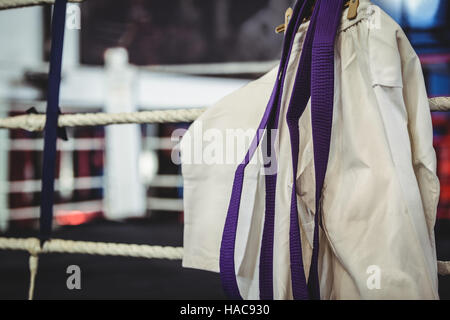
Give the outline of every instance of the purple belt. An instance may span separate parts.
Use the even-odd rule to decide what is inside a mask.
[[[298,0],[295,6],[293,16],[286,31],[277,80],[267,107],[257,132],[243,161],[236,170],[231,197],[223,233],[220,255],[220,272],[224,290],[231,299],[242,299],[237,283],[234,263],[236,236],[245,169],[254,155],[261,141],[263,130],[270,136],[270,130],[278,128],[281,101],[286,73],[296,33],[301,23],[316,2],[304,43],[302,53],[286,118],[291,140],[293,168],[293,180],[290,215],[290,260],[293,295],[294,299],[320,299],[320,293],[318,271],[320,195],[322,190],[328,162],[333,111],[334,87],[334,43],[338,26],[341,19],[343,0]],[[316,187],[316,209],[312,259],[308,282],[306,280],[303,263],[298,212],[296,182],[300,139],[298,122],[307,105],[309,98],[311,98],[311,108]],[[261,247],[259,277],[260,287],[260,298],[264,300],[273,299],[273,253],[275,213],[275,199],[277,175],[272,174],[265,177],[266,188],[265,217]],[[273,141],[267,152],[272,152],[274,148]]]

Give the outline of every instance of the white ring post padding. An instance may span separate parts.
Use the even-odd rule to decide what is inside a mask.
[[[55,0],[3,0],[1,1],[0,2],[0,10],[7,9],[17,8],[31,6],[49,4],[54,4]],[[68,2],[79,3],[85,1],[83,0],[68,0]]]

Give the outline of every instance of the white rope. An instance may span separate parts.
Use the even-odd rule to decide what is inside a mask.
[[[450,261],[438,261],[438,273],[441,275],[450,275]]]
[[[450,111],[450,97],[435,97],[437,98],[433,98],[429,99],[430,103],[430,107],[432,111]]]
[[[30,273],[29,300],[33,299],[35,280],[38,268],[38,255],[48,253],[58,253],[81,254],[108,256],[118,256],[153,259],[158,259],[181,260],[183,256],[183,247],[169,247],[129,244],[110,243],[77,241],[54,239],[45,242],[42,249],[39,239],[35,238],[19,239],[21,238],[6,238],[0,237],[0,250],[15,250],[28,251],[30,254],[29,263]],[[450,262],[438,261],[438,271],[440,275],[450,275]]]
[[[37,276],[38,264],[38,256],[36,255],[30,255],[29,260],[30,280],[29,288],[28,297],[29,300],[33,300],[35,284],[36,274]]]
[[[41,247],[39,239],[35,238],[28,238],[24,239],[18,238],[8,238],[0,237],[0,250],[16,250],[29,252],[31,256],[37,257],[39,254],[52,253],[86,254],[91,255],[114,256],[120,256],[140,258],[153,259],[181,260],[183,256],[183,247],[157,246],[129,244],[94,242],[65,240],[55,239],[50,240],[44,243],[44,248]],[[450,275],[450,261],[438,261],[438,270],[440,275]]]
[[[23,7],[39,5],[50,4],[54,4],[55,0],[4,0],[0,1],[0,10],[3,9],[7,9]],[[67,2],[73,2],[77,3],[85,1],[83,0],[70,0]]]
[[[24,251],[28,251],[32,255],[36,256],[41,252],[41,248],[39,239],[35,238],[8,238],[0,237],[0,250],[7,250]]]
[[[198,118],[205,110],[204,108],[196,108],[192,109],[182,109],[158,111],[147,111],[127,113],[98,113],[68,114],[59,116],[58,126],[63,127],[92,126],[102,126],[116,124],[134,124],[157,123],[166,123],[191,122]],[[0,128],[13,129],[23,129],[29,131],[42,131],[45,125],[45,115],[28,114],[0,119]],[[439,97],[430,99],[430,111],[450,111],[450,97]]]
[[[35,281],[38,269],[38,258],[39,254],[52,253],[59,253],[82,254],[108,256],[119,256],[140,258],[155,259],[182,260],[183,255],[183,247],[170,247],[130,244],[109,243],[95,242],[77,241],[54,239],[48,241],[44,243],[44,247],[41,247],[39,239],[35,238],[28,238],[24,239],[16,238],[0,238],[0,250],[15,250],[26,251],[30,253],[29,262],[30,280],[28,296],[29,300],[32,300],[34,295]]]
[[[251,62],[240,62],[218,63],[185,64],[179,65],[153,65],[144,67],[145,70],[155,72],[168,73],[185,74],[214,76],[223,75],[232,75],[255,74],[263,74],[269,72],[272,68],[278,64],[279,60],[271,60],[273,61]]]
[[[164,123],[191,122],[198,118],[204,111],[203,107],[194,109],[182,109],[159,111],[147,111],[127,113],[96,113],[74,114],[61,115],[57,124],[61,127],[94,126],[100,126],[116,124],[125,124]],[[0,128],[13,129],[23,129],[29,131],[42,131],[45,125],[45,115],[29,114],[0,119]]]
[[[183,247],[154,246],[131,244],[107,243],[53,239],[45,242],[43,247],[41,247],[39,239],[35,238],[19,239],[21,238],[6,238],[0,237],[0,250],[15,250],[28,251],[33,256],[38,256],[39,254],[54,253],[86,254],[91,255],[114,256],[123,256],[140,258],[178,260],[182,259],[183,253]]]
[[[44,244],[43,253],[60,253],[81,254],[110,256],[122,256],[139,258],[156,259],[181,260],[183,256],[183,247],[155,246],[131,244],[106,243],[96,242],[61,240],[55,239],[49,241]]]

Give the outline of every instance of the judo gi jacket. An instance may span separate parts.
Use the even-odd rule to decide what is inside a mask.
[[[286,114],[309,22],[302,23],[296,32],[283,88],[275,144],[277,179],[276,187],[273,256],[273,299],[293,299],[292,291],[289,252],[289,217],[292,187],[295,182],[297,189],[298,216],[301,235],[304,270],[308,274],[313,245],[314,215],[320,214],[319,278],[321,299],[438,299],[437,262],[434,235],[434,227],[440,187],[437,176],[431,117],[420,61],[402,30],[387,14],[367,0],[361,0],[356,19],[347,20],[347,10],[343,11],[335,42],[334,67],[334,104],[329,159],[318,213],[315,207],[315,179],[310,102],[299,120],[299,153],[297,177],[293,182],[291,150]],[[218,272],[221,241],[236,169],[245,154],[246,147],[232,145],[228,136],[252,138],[263,115],[278,75],[276,69],[226,97],[210,108],[194,122],[182,139],[181,146],[185,217],[183,266]],[[237,231],[235,255],[236,276],[241,296],[246,299],[259,299],[259,257],[264,220],[265,194],[265,177],[259,160],[246,167]],[[257,153],[263,152],[261,145]]]

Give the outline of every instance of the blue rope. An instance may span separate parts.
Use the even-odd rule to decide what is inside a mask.
[[[65,26],[67,0],[56,0],[53,8],[52,25],[52,36],[49,77],[47,98],[46,121],[44,135],[43,170],[42,177],[42,184],[40,214],[40,238],[42,242],[48,240],[51,236],[53,216],[54,187],[56,160],[56,144],[58,132],[59,100],[63,46]]]

